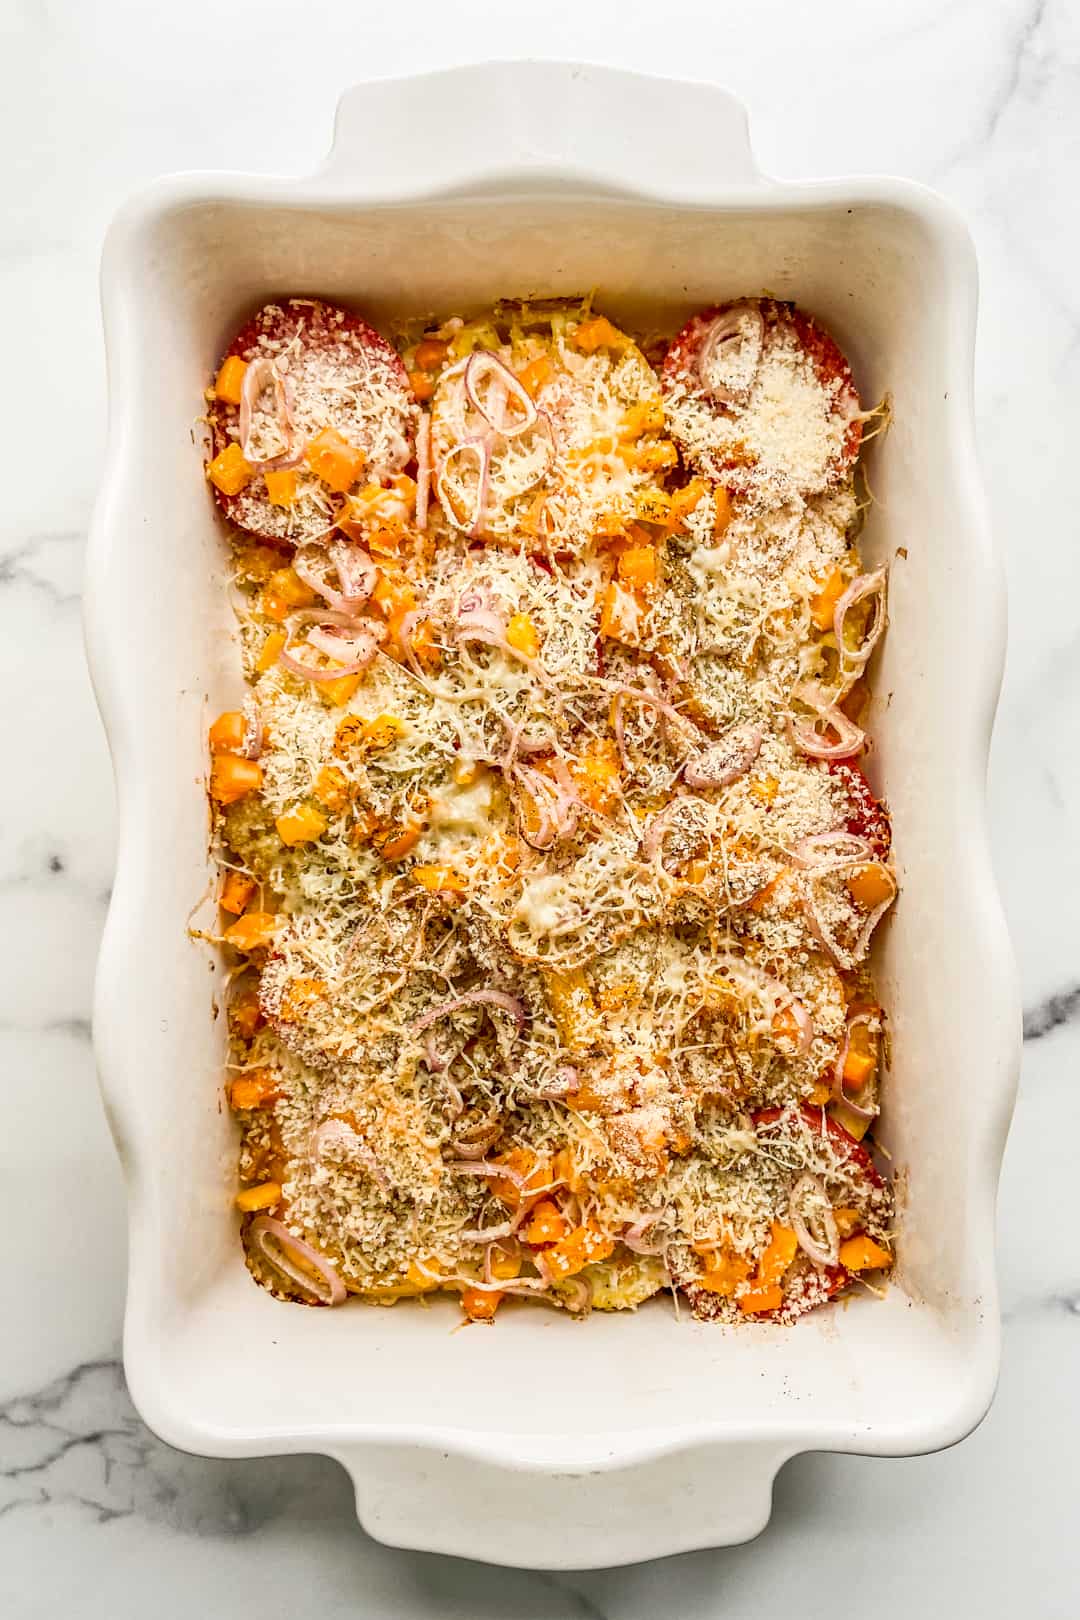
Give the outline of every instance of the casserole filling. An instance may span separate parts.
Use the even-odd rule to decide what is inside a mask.
[[[886,1026],[866,961],[873,930],[896,896],[888,815],[861,772],[869,661],[886,625],[885,572],[862,570],[855,474],[863,417],[844,356],[809,316],[771,300],[743,300],[696,317],[671,341],[632,337],[584,303],[504,303],[478,317],[407,326],[390,345],[354,313],[304,299],[262,310],[227,349],[212,388],[210,480],[228,522],[247,699],[210,728],[210,781],[224,946],[231,962],[229,1096],[242,1130],[239,1205],[248,1268],[276,1296],[315,1305],[455,1291],[469,1320],[488,1321],[514,1296],[570,1310],[627,1309],[668,1288],[704,1319],[789,1321],[893,1261],[891,1196],[863,1142],[876,1114]]]

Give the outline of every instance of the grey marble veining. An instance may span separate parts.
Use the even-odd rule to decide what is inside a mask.
[[[876,1615],[1074,1616],[1080,1607],[1080,1545],[1073,1523],[1080,1487],[1080,1259],[1074,1204],[1080,1036],[1080,549],[1072,473],[1080,429],[1080,212],[1080,8],[1071,0],[756,1],[752,11],[712,3],[556,0],[542,9],[464,0],[450,9],[420,0],[407,16],[325,0],[145,7],[128,0],[14,0],[0,9],[1,121],[7,178],[0,256],[9,396],[21,400],[0,509],[0,662],[8,768],[0,777],[0,1089],[0,1191],[7,1311],[0,1323],[0,1612],[6,1619],[301,1615],[530,1620],[837,1614],[837,1569],[847,1594],[871,1594]],[[109,766],[83,664],[79,618],[83,544],[104,436],[104,377],[95,293],[103,227],[125,196],[161,171],[202,166],[302,172],[322,157],[338,91],[358,77],[536,52],[717,79],[745,98],[761,167],[788,176],[884,170],[928,181],[961,206],[975,234],[983,274],[976,398],[981,450],[1010,585],[1011,647],[989,778],[995,854],[1025,978],[1025,1072],[1002,1185],[1000,1234],[1005,1336],[1000,1397],[979,1433],[944,1456],[898,1461],[803,1456],[780,1473],[771,1528],[752,1546],[573,1578],[509,1572],[381,1548],[357,1530],[347,1477],[329,1460],[300,1457],[225,1463],[180,1456],[147,1433],[130,1406],[117,1359],[124,1276],[123,1194],[94,1085],[89,1033],[92,969],[113,870],[113,804]],[[295,70],[313,39],[327,45],[318,73]]]

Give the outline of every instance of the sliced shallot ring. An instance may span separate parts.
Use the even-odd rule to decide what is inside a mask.
[[[458,1134],[450,1137],[448,1145],[463,1159],[481,1159],[503,1131],[503,1120],[496,1118],[475,1125]]]
[[[431,1024],[464,1006],[475,1005],[493,1006],[507,1012],[514,1018],[518,1035],[523,1030],[528,1017],[524,1003],[518,998],[506,992],[490,989],[477,989],[447,1001],[432,1009],[412,1025],[412,1033],[419,1034]]]
[[[651,817],[642,840],[641,853],[644,859],[650,862],[659,854],[662,860],[663,844],[673,812],[678,801],[673,798]]]
[[[535,829],[527,828],[524,815],[518,806],[518,822],[520,835],[525,843],[535,850],[543,852],[551,848],[557,838],[557,829],[555,820],[548,803],[542,801],[541,797],[533,791],[532,784],[525,778],[536,776],[534,772],[524,772],[519,768],[514,773],[515,777],[533,798],[537,808],[539,824]]]
[[[306,643],[329,658],[343,662],[359,662],[363,668],[373,659],[378,647],[378,640],[366,628],[359,628],[350,634],[314,626],[308,633]]]
[[[370,556],[362,547],[339,541],[331,545],[330,552],[338,571],[346,612],[364,605],[369,598],[377,580],[377,568]]]
[[[665,699],[645,688],[618,682],[604,682],[604,687],[615,695],[635,699],[653,708],[663,717],[696,730],[691,720]]]
[[[345,613],[349,610],[346,598],[342,592],[329,585],[324,575],[302,555],[302,550],[298,549],[292,560],[293,570],[308,588],[321,597],[332,610]]]
[[[521,1258],[521,1248],[514,1234],[518,1225],[528,1216],[529,1209],[527,1204],[523,1204],[509,1223],[511,1231],[490,1241],[485,1252],[483,1266],[485,1281],[492,1282],[498,1281],[493,1274],[493,1251],[498,1251],[506,1258],[520,1264]]]
[[[719,740],[683,766],[683,779],[691,788],[725,788],[744,776],[757,757],[764,738],[764,731],[760,725],[750,723],[731,727]]]
[[[813,871],[817,873],[845,869],[854,865],[872,863],[877,858],[869,841],[857,835],[839,829],[823,833],[811,835],[797,842],[789,852],[792,864],[801,870]]]
[[[464,439],[451,446],[442,458],[437,471],[436,482],[440,501],[454,525],[474,538],[481,533],[486,513],[490,466],[490,440],[485,437],[477,439]],[[449,466],[454,459],[463,454],[471,454],[477,458],[477,484],[472,506],[467,511],[465,517],[458,517],[443,488]]]
[[[649,1212],[630,1224],[622,1235],[620,1241],[634,1253],[644,1256],[657,1256],[665,1254],[670,1244],[670,1238],[665,1238],[659,1243],[646,1239],[644,1235],[647,1230],[663,1217],[663,1212]]]
[[[348,1292],[331,1263],[314,1248],[294,1235],[282,1222],[267,1216],[258,1216],[249,1226],[248,1235],[270,1267],[291,1281],[322,1305],[337,1306],[344,1302]],[[307,1267],[314,1269],[315,1276],[311,1275]],[[320,1280],[325,1286],[325,1290],[319,1287]]]
[[[593,1297],[592,1283],[588,1279],[580,1275],[572,1275],[560,1280],[558,1287],[558,1295],[565,1309],[574,1315],[586,1316],[591,1310]],[[549,1271],[545,1265],[544,1271]]]
[[[277,663],[290,673],[318,684],[330,682],[363,672],[371,664],[368,658],[328,668],[317,668],[283,650],[278,657]]]
[[[867,1106],[850,1097],[844,1089],[844,1071],[849,1051],[852,1031],[856,1026],[863,1025],[868,1026],[878,1021],[880,1014],[866,1012],[853,1015],[846,1024],[844,1036],[834,1069],[831,1091],[833,1099],[861,1118],[869,1120],[875,1118],[879,1111],[877,1106]],[[865,1091],[865,1086],[859,1093]]]
[[[505,636],[506,622],[502,614],[491,604],[482,591],[475,587],[468,587],[459,595],[456,611],[459,632],[463,631],[489,634],[501,638]]]
[[[887,875],[892,888],[892,893],[869,912],[850,951],[838,941],[821,916],[813,891],[813,881],[824,873],[821,869],[801,875],[799,885],[803,908],[811,931],[841,971],[850,972],[865,958],[872,935],[878,923],[896,898],[897,886],[890,869],[883,863],[875,861],[871,864],[880,865]],[[855,862],[844,862],[845,866],[860,864]]]
[[[790,1225],[796,1236],[799,1246],[815,1265],[825,1268],[833,1268],[839,1261],[839,1233],[834,1215],[820,1178],[806,1172],[798,1178],[791,1190],[788,1211]],[[812,1193],[823,1205],[823,1221],[828,1247],[821,1245],[811,1232],[801,1209],[801,1202],[807,1193]]]
[[[718,404],[746,404],[759,368],[764,341],[764,319],[760,308],[750,301],[744,300],[733,304],[715,316],[707,329],[698,352],[696,363],[699,380],[706,392]],[[751,316],[751,331],[748,339],[756,351],[749,381],[746,385],[735,389],[711,379],[709,375],[712,363],[721,345],[741,335],[742,319]]]
[[[534,402],[519,380],[498,356],[486,350],[477,350],[468,358],[464,374],[465,387],[470,403],[492,430],[505,438],[515,437],[534,425],[539,415]],[[480,384],[489,372],[505,387],[503,421],[494,420],[479,396]],[[518,420],[511,422],[507,416],[506,405],[511,398],[519,405],[523,414]]]
[[[861,752],[866,742],[865,733],[840,710],[835,702],[828,701],[828,695],[818,687],[804,685],[802,689],[796,688],[792,696],[812,710],[813,717],[797,716],[789,711],[786,718],[790,738],[797,748],[810,757],[829,760],[850,758]],[[822,721],[836,733],[836,741],[828,742],[814,727]]]
[[[722,971],[772,998],[773,1006],[771,1017],[775,1018],[781,1011],[790,1010],[798,1030],[798,1056],[805,1056],[811,1046],[815,1032],[813,1021],[804,1003],[781,981],[734,952],[721,951],[713,959],[713,963]]]
[[[534,800],[540,821],[539,827],[531,831],[526,827],[520,804],[517,808],[519,828],[522,839],[533,848],[542,851],[549,849],[558,837],[569,837],[576,830],[578,813],[574,793],[564,782],[553,783],[538,771],[530,767],[518,765],[510,772],[514,779]]]
[[[543,1100],[560,1101],[574,1094],[580,1087],[580,1078],[578,1070],[574,1066],[565,1064],[557,1068],[550,1084],[537,1091],[534,1095]]]
[[[278,657],[277,663],[289,672],[317,683],[325,683],[364,671],[370,664],[385,633],[383,627],[369,622],[359,625],[352,615],[332,608],[301,609],[290,615],[286,623],[290,639]],[[291,640],[297,630],[306,625],[313,626],[306,643],[337,662],[330,668],[319,668],[296,656],[290,649]],[[334,640],[324,632],[327,625],[343,632]],[[357,649],[355,656],[349,658],[348,649]]]
[[[845,673],[862,671],[887,625],[886,588],[888,571],[884,566],[870,573],[857,576],[848,586],[837,601],[834,612],[834,632],[841,664]],[[853,653],[846,646],[844,638],[845,618],[851,608],[869,596],[873,598],[872,617],[859,649]]]
[[[265,357],[259,357],[248,364],[242,380],[238,427],[240,453],[256,473],[295,467],[302,458],[303,447],[297,445],[290,405],[290,388],[273,361]],[[252,420],[259,397],[268,384],[273,388],[277,423],[287,444],[287,449],[275,457],[260,459],[249,453]]]

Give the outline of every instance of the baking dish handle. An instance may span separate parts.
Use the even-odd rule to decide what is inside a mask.
[[[695,1444],[621,1466],[545,1467],[524,1440],[516,1462],[500,1464],[449,1450],[377,1444],[332,1452],[353,1478],[359,1520],[368,1534],[389,1545],[468,1558],[509,1567],[560,1570],[614,1567],[679,1552],[737,1544],[760,1534],[770,1518],[774,1475],[792,1453],[770,1441]]]
[[[575,186],[699,201],[766,184],[752,157],[745,108],[733,95],[713,85],[685,83],[594,66],[551,62],[494,62],[402,79],[375,81],[348,89],[338,106],[333,147],[319,175],[328,191],[360,192],[367,197],[399,200],[418,195],[480,190],[513,175],[515,191]]]

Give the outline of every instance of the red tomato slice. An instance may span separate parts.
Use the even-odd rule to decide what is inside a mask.
[[[342,399],[341,386],[364,391],[373,373],[389,392],[380,417],[395,445],[392,465],[372,468],[372,476],[402,471],[411,458],[417,411],[405,368],[394,348],[356,312],[316,300],[292,299],[264,306],[235,335],[221,359],[236,356],[249,362],[263,355],[271,358],[285,345],[299,339],[299,349],[290,354],[289,381],[296,398],[292,409],[312,438],[323,426],[335,426],[334,398]],[[271,503],[262,474],[257,473],[240,493],[231,496],[212,486],[217,503],[229,522],[263,543],[291,548],[326,532],[333,519],[313,506],[290,508]],[[215,398],[207,407],[215,456],[235,440],[240,407]],[[333,388],[320,397],[318,367],[320,360],[332,368]],[[353,447],[370,457],[374,444],[357,442]]]
[[[738,424],[746,415],[745,401],[729,400],[720,404],[708,393],[699,375],[699,359],[714,321],[736,306],[751,306],[761,312],[764,333],[762,353],[767,355],[769,345],[793,340],[807,358],[822,389],[830,395],[830,412],[838,426],[844,426],[838,449],[825,471],[823,482],[791,493],[812,494],[834,486],[853,464],[858,454],[862,434],[858,395],[848,361],[834,340],[814,319],[791,304],[770,299],[740,300],[708,308],[692,317],[670,343],[661,371],[661,387],[669,399],[668,430],[689,463],[737,493],[752,494],[756,486],[777,469],[771,468],[749,434],[744,438],[732,438],[729,449],[695,451],[680,432],[679,413],[671,407],[670,396],[676,383],[689,384],[695,397],[718,417]]]
[[[891,825],[888,812],[874,794],[864,773],[856,763],[846,760],[831,760],[824,763],[826,768],[843,782],[847,796],[849,809],[843,829],[851,835],[866,839],[881,860],[887,860],[891,845]]]
[[[820,1107],[812,1104],[802,1104],[799,1109],[805,1120],[817,1131],[824,1129],[834,1147],[843,1153],[846,1159],[857,1166],[871,1185],[881,1188],[883,1181],[867,1149]],[[850,1281],[850,1274],[843,1266],[837,1265],[826,1269],[822,1275],[825,1287],[823,1298],[805,1306],[803,1310],[809,1310],[831,1298]],[[751,1116],[755,1129],[759,1130],[780,1120],[786,1111],[778,1106],[758,1111]],[[789,1320],[793,1318],[792,1307],[787,1303],[778,1310],[758,1313],[754,1320]]]
[[[845,1158],[857,1165],[874,1187],[882,1187],[884,1183],[867,1148],[818,1105],[806,1103],[799,1105],[799,1110],[806,1121],[817,1131],[825,1130],[835,1148],[842,1152]],[[754,1112],[750,1117],[756,1130],[769,1126],[779,1120],[786,1112],[784,1108],[773,1107]]]

